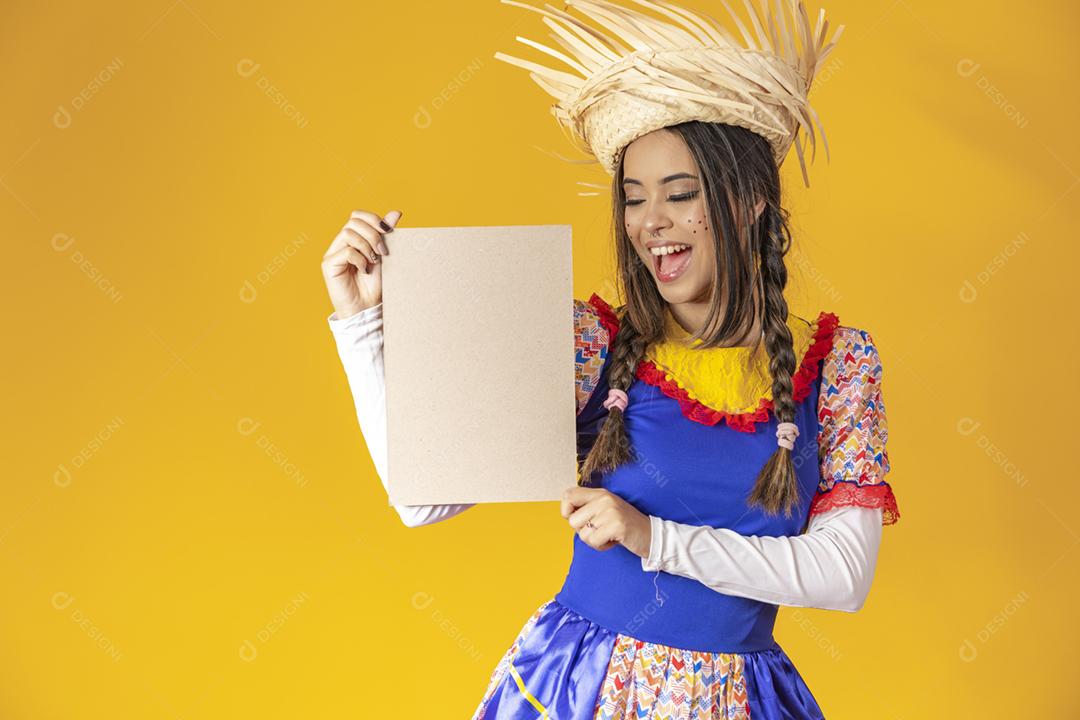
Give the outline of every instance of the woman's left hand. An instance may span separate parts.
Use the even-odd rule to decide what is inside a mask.
[[[605,489],[573,486],[564,491],[561,503],[561,514],[584,542],[597,550],[606,550],[620,543],[633,553],[643,558],[648,557],[651,544],[651,522],[648,515],[643,514],[619,496]]]

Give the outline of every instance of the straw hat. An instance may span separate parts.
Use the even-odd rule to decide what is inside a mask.
[[[550,110],[575,147],[594,159],[577,162],[598,163],[612,176],[620,153],[633,140],[652,131],[681,122],[697,120],[738,125],[762,135],[770,144],[779,166],[794,143],[805,183],[809,187],[804,148],[797,138],[801,130],[816,157],[815,124],[829,156],[824,130],[807,99],[812,81],[845,27],[841,24],[826,45],[829,24],[822,9],[813,28],[802,0],[760,0],[761,8],[743,0],[749,14],[750,30],[725,0],[720,0],[741,36],[742,42],[712,17],[664,1],[630,0],[662,16],[658,17],[604,0],[565,0],[565,7],[576,9],[599,27],[594,27],[551,5],[540,8],[511,0],[501,1],[541,14],[560,50],[519,36],[515,39],[550,56],[575,72],[569,72],[497,52],[495,58],[527,70],[531,78],[556,100]]]

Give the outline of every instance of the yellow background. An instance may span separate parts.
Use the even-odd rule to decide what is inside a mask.
[[[353,209],[404,210],[403,225],[572,223],[575,234],[575,295],[611,294],[607,196],[578,197],[576,181],[606,182],[602,171],[565,165],[542,151],[572,154],[547,110],[548,98],[522,71],[492,59],[496,49],[540,60],[513,37],[546,38],[538,16],[497,2],[278,4],[159,0],[141,3],[6,3],[0,14],[3,97],[0,197],[4,236],[5,477],[0,505],[0,718],[469,717],[498,660],[531,612],[560,588],[573,538],[555,503],[483,506],[443,524],[408,530],[389,507],[365,449],[326,319],[331,310],[320,273],[320,256]],[[875,335],[883,361],[892,474],[902,518],[886,529],[873,591],[858,614],[783,608],[775,632],[830,718],[1076,717],[1080,709],[1075,680],[1078,493],[1073,459],[1076,370],[1074,209],[1080,164],[1075,127],[1076,9],[1071,3],[835,1],[826,10],[845,30],[812,95],[829,140],[831,162],[820,150],[806,191],[793,153],[783,168],[796,235],[790,302],[804,316],[825,308]],[[691,3],[721,17],[720,3]]]

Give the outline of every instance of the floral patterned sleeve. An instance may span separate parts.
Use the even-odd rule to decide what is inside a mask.
[[[580,422],[588,422],[596,412],[587,413],[585,418],[580,417],[587,410],[592,410],[601,393],[596,392],[603,382],[603,371],[608,355],[613,333],[610,317],[605,314],[607,309],[601,301],[600,308],[595,303],[598,296],[594,295],[589,302],[575,298],[573,302],[573,311],[575,334],[575,359],[576,411]]]
[[[603,405],[607,397],[609,388],[605,371],[617,331],[617,320],[610,305],[594,292],[588,301],[575,298],[573,308],[575,344],[575,373],[577,445],[579,463],[583,462],[593,445],[603,423],[607,419],[608,411]]]
[[[818,404],[819,433],[818,438],[821,479],[809,510],[810,516],[843,506],[858,506],[882,509],[882,525],[894,524],[900,517],[892,488],[885,478],[890,469],[886,445],[888,434],[886,412],[882,394],[882,367],[877,348],[869,331],[839,325],[835,332],[832,348],[824,360]]]

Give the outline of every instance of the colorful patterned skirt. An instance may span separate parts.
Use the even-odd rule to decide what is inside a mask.
[[[799,673],[781,647],[746,653],[722,653],[686,650],[644,641],[604,628],[553,599],[543,603],[527,621],[496,667],[472,720],[544,719],[549,720],[619,719],[742,720],[807,720],[823,718],[822,712]]]

